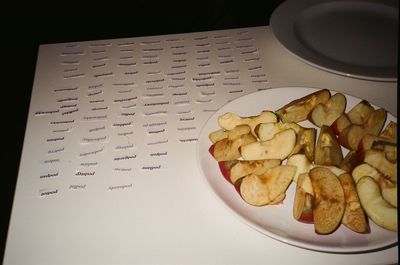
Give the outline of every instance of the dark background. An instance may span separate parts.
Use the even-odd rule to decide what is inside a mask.
[[[94,2],[56,0],[48,3],[37,1],[15,1],[11,4],[2,4],[0,11],[2,22],[1,41],[2,47],[0,55],[1,63],[1,112],[3,119],[1,123],[3,143],[2,149],[1,174],[1,233],[0,237],[1,261],[3,260],[4,249],[22,148],[38,49],[39,44],[92,40],[141,36],[182,33],[268,25],[270,17],[273,11],[283,0],[261,0],[231,1],[225,0],[181,1],[110,1],[104,4],[100,1]]]

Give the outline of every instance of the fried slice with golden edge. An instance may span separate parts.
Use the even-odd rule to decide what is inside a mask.
[[[344,214],[342,219],[342,223],[347,227],[353,231],[359,233],[366,233],[370,232],[370,230],[367,217],[362,209],[356,189],[354,181],[349,173],[344,173],[339,176],[339,179],[342,185],[344,191],[346,203],[345,208]]]
[[[311,180],[315,196],[313,212],[314,220],[314,226],[316,234],[329,234],[336,230],[340,224],[345,210],[345,197],[343,189],[338,177],[327,168],[321,167],[312,168],[309,173]]]
[[[371,220],[378,225],[386,229],[393,231],[397,231],[398,215],[397,208],[390,205],[387,201],[383,199],[378,183],[372,178],[368,176],[364,176],[357,182],[356,187],[358,195],[360,199],[361,204],[366,213]]]
[[[282,165],[269,169],[262,175],[251,174],[243,178],[241,182],[240,189],[240,193],[243,199],[248,203],[255,206],[261,206],[277,202],[277,197],[285,193],[292,180],[296,170],[295,166]]]

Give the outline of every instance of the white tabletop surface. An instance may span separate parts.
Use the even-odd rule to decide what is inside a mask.
[[[360,254],[334,254],[307,250],[277,241],[258,232],[236,218],[212,193],[197,168],[196,155],[196,139],[202,125],[217,108],[228,101],[244,94],[274,87],[300,86],[326,88],[363,98],[397,115],[397,83],[359,80],[326,72],[306,64],[293,56],[276,41],[269,26],[219,31],[62,44],[44,45],[40,47],[28,121],[5,255],[4,264],[302,264],[394,264],[398,262],[398,246],[378,251]]]

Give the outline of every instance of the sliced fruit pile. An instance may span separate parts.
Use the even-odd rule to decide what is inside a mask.
[[[329,90],[323,89],[293,101],[275,111],[264,110],[258,116],[242,117],[230,112],[221,115],[218,119],[219,129],[208,134],[212,144],[209,150],[219,165],[222,175],[233,184],[245,202],[255,206],[275,205],[283,202],[288,188],[292,182],[296,183],[295,198],[293,204],[293,217],[301,222],[314,224],[315,232],[319,234],[329,234],[335,231],[341,224],[358,233],[370,233],[368,217],[376,224],[388,230],[397,231],[397,123],[392,121],[385,126],[387,114],[383,108],[376,109],[364,99],[346,112],[346,97],[340,93],[332,95]],[[316,127],[308,128],[300,125],[299,122],[309,120]],[[344,157],[342,149],[347,152]]]

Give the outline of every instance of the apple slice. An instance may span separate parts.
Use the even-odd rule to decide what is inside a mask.
[[[208,136],[211,142],[214,143],[215,143],[223,139],[228,137],[228,131],[224,129],[221,129],[214,131],[210,133],[209,134]]]
[[[250,133],[242,135],[240,137],[233,140],[229,140],[228,138],[225,138],[219,141],[214,144],[214,149],[213,154],[214,158],[218,161],[226,161],[238,159],[241,156],[239,150],[240,146],[245,145],[249,143],[255,142],[258,140],[251,134],[253,133]]]
[[[364,135],[358,145],[358,150],[361,152],[366,151],[364,150],[372,149],[374,145],[378,144],[381,146],[386,145],[386,144],[395,146],[397,143],[397,139],[392,139],[380,136],[376,136],[368,133],[365,135]]]
[[[218,164],[221,174],[223,175],[226,180],[232,184],[234,184],[235,183],[231,181],[231,176],[230,171],[233,166],[237,163],[238,163],[238,160],[232,160],[228,161],[219,161]]]
[[[383,177],[382,177],[380,178],[379,179],[379,185],[381,189],[383,199],[384,199],[393,206],[396,207],[397,207],[397,183],[393,183],[387,179]]]
[[[272,202],[276,203],[275,199],[286,191],[294,176],[296,170],[295,166],[281,165],[276,167],[275,167],[268,170],[262,175],[251,174],[243,178],[241,182],[240,189],[240,193],[243,199],[248,203],[255,206],[261,206],[269,204]]]
[[[354,124],[363,125],[365,122],[374,111],[374,109],[368,101],[364,100],[362,100],[351,109],[347,114],[347,115],[353,125]]]
[[[299,176],[304,173],[308,173],[311,167],[311,163],[309,159],[303,154],[296,154],[289,157],[286,164],[288,165],[295,166],[296,168],[296,172],[294,178],[293,176],[293,181],[297,183],[298,179]]]
[[[339,144],[340,144],[344,147],[351,150],[357,150],[360,142],[362,138],[366,135],[366,131],[362,125],[352,124],[351,125],[347,127],[339,134],[338,139]]]
[[[287,129],[292,129],[297,133],[301,130],[301,126],[296,123],[285,123],[275,122],[271,122],[269,123],[262,123],[257,125],[254,130],[256,134],[260,141],[266,141],[272,139],[277,133]]]
[[[236,183],[237,181],[243,177],[252,173],[257,174],[255,175],[260,175],[264,173],[269,169],[279,165],[281,164],[281,160],[277,159],[271,159],[269,160],[259,160],[247,161],[239,160],[234,166],[230,168],[230,180],[232,183]]]
[[[362,206],[369,218],[375,223],[379,226],[392,231],[397,231],[397,208],[390,205],[387,201],[383,199],[378,183],[372,178],[368,176],[364,176],[357,182],[356,187],[359,198]]]
[[[311,180],[308,173],[303,173],[299,175],[297,183],[293,208],[293,217],[297,220],[304,223],[313,223],[313,210],[314,192],[312,186]]]
[[[390,121],[383,130],[380,135],[380,136],[385,137],[390,139],[394,139],[397,140],[397,124],[396,122]]]
[[[344,214],[342,220],[342,224],[343,224],[350,229],[358,233],[367,233],[370,231],[368,221],[364,211],[361,206],[354,182],[351,175],[348,173],[344,173],[339,176],[339,179],[342,185],[344,191],[346,204],[345,205],[345,209]]]
[[[363,127],[365,128],[366,132],[373,135],[378,136],[382,130],[385,123],[386,122],[387,114],[386,110],[382,108],[381,108],[374,110],[367,120],[363,123]]]
[[[382,174],[390,179],[390,181],[398,183],[397,182],[397,161],[396,163],[392,163],[387,159],[385,153],[382,151],[372,150],[368,150],[364,152],[364,162],[367,163],[378,170]]]
[[[331,130],[337,135],[338,135],[347,127],[352,124],[347,114],[346,113],[342,113],[330,126]]]
[[[325,89],[322,89],[298,99],[292,101],[276,111],[275,113],[278,115],[279,119],[283,122],[298,122],[306,120],[309,114],[315,106],[321,103],[324,103],[328,101],[331,95],[329,90]]]
[[[226,130],[231,130],[237,126],[240,125],[249,125],[253,134],[255,135],[254,130],[254,129],[258,124],[263,123],[275,122],[279,121],[275,113],[271,111],[262,111],[259,115],[255,116],[242,117],[230,112],[228,112],[218,117],[218,123],[220,127]]]
[[[304,153],[310,161],[314,161],[315,147],[316,138],[317,130],[314,128],[307,128],[301,127],[300,131],[297,134],[296,144],[295,145],[290,155],[291,156],[298,153]]]
[[[292,129],[288,129],[278,133],[271,139],[266,141],[260,142],[254,142],[240,146],[240,154],[244,160],[250,160],[273,159],[278,159],[282,160],[286,159],[291,152],[296,142],[296,132]]]
[[[390,142],[386,141],[375,141],[372,146],[371,149],[384,152],[387,160],[392,163],[396,163],[397,161],[397,143]]]
[[[353,170],[351,174],[354,181],[356,183],[364,176],[369,176],[373,178],[377,183],[382,175],[382,174],[375,169],[375,168],[370,165],[366,163],[361,163],[360,165],[356,166]]]
[[[323,167],[316,167],[311,169],[309,173],[313,189],[315,196],[313,212],[315,233],[320,234],[329,234],[336,230],[336,228],[340,225],[345,209],[345,195],[341,184],[337,176],[328,169]]]
[[[342,93],[337,93],[330,97],[330,99],[324,103],[320,103],[313,108],[308,117],[309,121],[310,121],[315,125],[320,128],[324,125],[327,126],[331,126],[335,120],[336,120],[344,113],[346,106],[346,98]]]
[[[319,136],[316,144],[315,149],[314,163],[318,165],[328,165],[339,166],[343,159],[343,156],[341,148],[336,137],[328,126],[324,125],[321,128]]]
[[[352,150],[350,150],[343,159],[339,166],[339,168],[340,168],[348,173],[351,173],[355,167],[359,164],[358,155],[358,154],[356,151]]]

